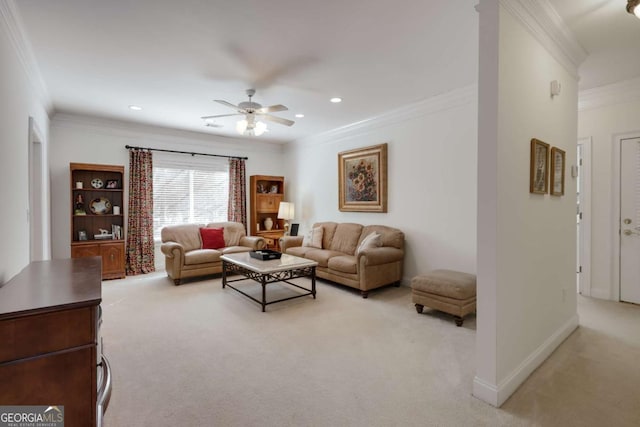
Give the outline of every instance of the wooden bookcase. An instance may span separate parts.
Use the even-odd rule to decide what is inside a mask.
[[[250,177],[250,235],[261,236],[266,240],[268,249],[279,250],[279,246],[278,239],[284,235],[284,220],[277,218],[278,211],[280,202],[284,201],[285,184],[284,177],[280,176],[254,175]],[[273,224],[270,230],[267,230],[265,223],[268,217],[272,219]]]
[[[71,232],[71,258],[98,256],[102,257],[102,279],[125,278],[125,238],[124,233],[125,219],[123,211],[124,207],[124,195],[123,191],[124,177],[124,166],[77,163],[70,163],[70,186],[71,198],[70,202]],[[99,237],[106,229],[108,237],[103,240]],[[119,213],[114,213],[114,207],[119,208]]]

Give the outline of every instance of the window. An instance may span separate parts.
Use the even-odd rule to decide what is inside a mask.
[[[229,176],[227,159],[207,158],[203,160],[193,158],[188,161],[178,161],[165,156],[154,156],[153,180],[154,192],[153,221],[155,241],[161,241],[160,233],[163,226],[190,223],[207,223],[227,220]]]

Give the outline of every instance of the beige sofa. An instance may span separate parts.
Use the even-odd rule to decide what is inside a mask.
[[[179,285],[182,279],[220,273],[222,269],[221,255],[230,253],[245,252],[262,249],[266,246],[263,237],[251,236],[246,236],[244,225],[236,222],[219,222],[206,224],[186,224],[164,227],[161,231],[161,250],[165,257],[165,266],[167,274],[174,281],[175,285]],[[200,228],[223,228],[225,246],[218,249],[202,249],[202,241]]]
[[[399,285],[403,274],[404,248],[404,233],[396,228],[380,225],[363,225],[352,223],[321,222],[314,224],[312,228],[321,227],[322,231],[321,248],[307,246],[303,246],[304,236],[285,236],[280,239],[280,250],[285,253],[317,261],[318,265],[316,272],[317,276],[337,283],[359,289],[363,298],[367,298],[369,291],[390,284]],[[359,248],[364,238],[375,232],[379,234],[379,246]]]

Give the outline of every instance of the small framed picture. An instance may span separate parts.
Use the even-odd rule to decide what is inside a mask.
[[[87,235],[86,231],[78,231],[78,240],[82,241],[86,241],[87,239]]]
[[[107,180],[106,183],[105,188],[110,189],[118,189],[119,187],[119,181],[117,180]]]
[[[548,181],[549,172],[548,174],[549,167],[548,165],[549,153],[549,144],[546,143],[534,138],[531,141],[530,177],[530,193],[545,194],[548,192],[549,179]]]
[[[298,234],[299,226],[300,225],[296,223],[292,223],[290,227],[290,236],[297,236]]]
[[[551,150],[550,181],[551,183],[550,194],[554,196],[563,196],[564,192],[565,182],[564,178],[565,172],[565,151],[553,146]]]

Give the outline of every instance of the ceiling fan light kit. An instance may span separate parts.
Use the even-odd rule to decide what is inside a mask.
[[[627,12],[636,16],[636,17],[640,18],[640,0],[628,0],[628,3],[626,7]]]
[[[263,119],[287,126],[291,126],[296,122],[286,119],[269,114],[269,113],[289,110],[286,106],[279,104],[266,107],[252,101],[252,98],[255,94],[255,89],[247,89],[246,93],[249,98],[248,102],[242,102],[237,105],[235,105],[223,100],[214,100],[221,104],[234,109],[237,113],[201,117],[208,126],[215,118],[242,115],[246,117],[236,123],[236,131],[242,135],[257,136],[261,135],[266,131],[268,131],[267,126],[264,122],[256,119]]]
[[[237,122],[236,127],[237,132],[243,135],[258,136],[262,135],[267,129],[266,123],[259,121],[256,123],[251,123],[247,120],[241,120]]]

